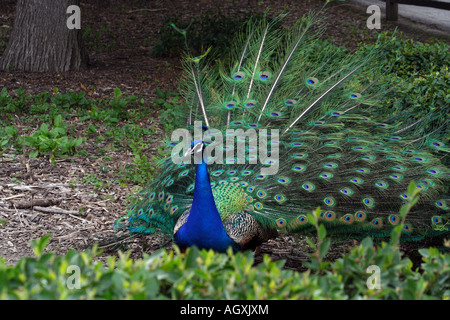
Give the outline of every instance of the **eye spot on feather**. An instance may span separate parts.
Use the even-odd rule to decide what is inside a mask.
[[[308,221],[307,217],[304,215],[299,215],[293,222],[292,220],[291,226],[294,227],[301,225],[305,225]]]
[[[244,105],[245,108],[252,108],[256,106],[256,101],[254,100],[251,100],[247,101]]]
[[[235,108],[237,104],[235,101],[228,101],[230,102],[226,102],[224,105],[225,109],[226,109],[230,110]]]
[[[353,195],[354,191],[352,189],[348,188],[344,188],[340,190],[341,193],[345,195],[349,196]]]
[[[423,163],[428,161],[429,160],[425,157],[416,157],[412,159],[414,160],[412,161]]]
[[[172,179],[168,181],[166,185],[166,187],[170,187],[174,182],[174,180]]]
[[[285,196],[281,194],[278,194],[274,196],[274,198],[277,202],[277,203],[281,204],[285,202],[287,200]]]
[[[386,159],[393,160],[397,160],[402,159],[402,157],[397,155],[389,155],[391,156],[386,156]]]
[[[332,197],[326,197],[324,200],[324,202],[326,205],[331,207],[335,205],[336,203],[335,199]]]
[[[309,87],[313,87],[317,85],[319,82],[319,80],[318,79],[314,77],[311,77],[306,79],[306,83]]]
[[[448,205],[447,205],[446,201],[442,200],[439,200],[435,202],[436,207],[440,208],[441,209],[446,210],[448,209]]]
[[[241,176],[247,176],[252,174],[254,172],[251,170],[245,170],[241,172]]]
[[[245,73],[243,72],[237,72],[233,75],[233,79],[237,81],[243,80],[245,77]]]
[[[354,221],[354,216],[351,214],[347,214],[343,216],[342,216],[341,220],[345,223],[348,224],[352,224]]]
[[[363,202],[363,203],[366,207],[371,208],[375,206],[375,201],[371,198],[367,197],[369,198],[364,198],[362,202]]]
[[[338,167],[338,165],[339,164],[335,163],[329,162],[331,163],[325,163],[324,166],[325,168],[329,168],[334,169]]]
[[[360,93],[351,93],[350,95],[349,93],[349,98],[352,99],[358,99],[362,96],[361,95]]]
[[[430,143],[432,147],[441,148],[445,146],[445,144],[439,141],[433,141]]]
[[[307,182],[303,184],[302,187],[305,190],[309,192],[310,192],[314,191],[315,187],[315,185],[309,182]]]
[[[281,177],[283,178],[280,178],[276,181],[279,183],[283,185],[288,185],[291,181],[292,180],[286,177]]]
[[[431,219],[433,225],[443,224],[442,223],[442,218],[439,216],[433,216]]]
[[[397,174],[394,174],[390,175],[390,178],[394,180],[399,181],[403,179],[403,175]]]
[[[270,72],[266,71],[262,72],[261,72],[259,76],[259,79],[264,81],[268,81],[271,77],[272,76]]]
[[[364,183],[364,180],[360,178],[351,178],[350,181],[351,182],[358,185]]]
[[[288,99],[284,101],[284,104],[288,106],[292,106],[298,103],[297,102],[297,101],[293,99]]]
[[[235,127],[243,125],[244,122],[242,121],[235,121],[231,123],[231,126],[237,126]]]
[[[277,227],[280,228],[284,228],[286,225],[286,221],[284,219],[280,218],[278,218],[276,224],[277,222]]]
[[[254,204],[254,208],[257,210],[262,210],[263,208],[263,204],[259,202],[257,202]]]
[[[376,228],[382,228],[383,224],[381,219],[379,218],[375,218],[375,219],[371,221],[371,225]]]
[[[270,112],[269,115],[269,117],[276,118],[281,117],[282,115],[282,113],[280,112]]]
[[[365,220],[366,218],[366,213],[362,211],[359,211],[355,213],[355,218],[357,221],[361,221],[360,222]]]
[[[400,218],[396,215],[390,215],[388,219],[388,220],[392,225],[396,225],[400,223]]]
[[[257,197],[261,199],[263,199],[267,197],[267,193],[265,191],[261,190],[260,190],[258,191],[257,192]]]
[[[292,167],[292,171],[296,172],[300,172],[305,171],[307,167],[303,165],[295,165]]]
[[[438,175],[443,171],[441,171],[438,169],[431,168],[426,171],[429,173],[434,175]]]
[[[178,206],[174,205],[176,206],[172,206],[170,210],[170,214],[172,215],[176,213],[178,210]]]
[[[332,173],[324,172],[322,173],[320,173],[319,176],[320,178],[324,179],[328,180],[326,179],[330,179],[334,176],[333,175]]]
[[[405,233],[409,234],[412,233],[412,229],[413,230],[411,225],[409,224],[405,224],[403,227],[402,232]]]
[[[375,184],[375,186],[381,189],[387,189],[389,187],[388,183],[387,183],[384,181],[376,181]]]
[[[410,196],[406,193],[402,193],[401,195],[400,193],[400,198],[404,200],[406,200],[410,199]]]
[[[329,221],[333,221],[336,217],[336,216],[335,212],[331,211],[329,211],[325,213],[324,216],[325,220]]]

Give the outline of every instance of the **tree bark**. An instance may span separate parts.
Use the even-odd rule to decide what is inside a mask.
[[[77,29],[69,29],[67,26],[67,19],[72,15],[67,13],[67,8],[71,5],[79,5],[79,0],[18,0],[16,6],[16,11],[13,31],[7,47],[0,59],[0,70],[12,70],[36,72],[41,72],[52,71],[56,72],[77,70],[87,65],[88,56],[82,45],[82,39],[81,30]]]

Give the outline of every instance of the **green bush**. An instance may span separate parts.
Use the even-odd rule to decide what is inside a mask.
[[[188,107],[183,101],[181,97],[176,92],[169,90],[163,91],[157,87],[156,92],[157,98],[153,100],[155,104],[160,110],[160,117],[164,126],[164,129],[168,132],[173,131],[174,129],[182,127],[186,125],[185,117],[186,118],[185,113]]]
[[[53,128],[49,130],[49,125],[46,123],[42,123],[39,129],[35,131],[32,135],[22,137],[25,145],[33,148],[29,155],[31,159],[37,157],[40,153],[45,154],[49,154],[53,163],[55,160],[55,156],[73,155],[75,153],[75,149],[82,144],[84,139],[80,137],[71,140],[67,135],[66,129],[67,125],[62,120],[61,114],[54,118]]]
[[[414,137],[422,137],[435,138],[439,140],[449,138],[446,129],[446,125],[449,113],[450,90],[450,72],[449,68],[450,54],[450,47],[442,42],[423,43],[410,39],[406,40],[396,37],[389,38],[387,33],[383,33],[380,38],[386,44],[376,61],[377,65],[384,65],[389,69],[383,80],[389,83],[401,82],[401,85],[395,86],[376,109],[381,121],[386,121],[386,115],[397,117],[393,120],[405,127],[422,119],[414,128]],[[370,50],[371,46],[365,46],[362,51]]]
[[[113,256],[108,257],[106,264],[94,261],[98,253],[96,245],[91,251],[83,252],[69,251],[66,255],[57,257],[52,253],[43,253],[51,235],[31,242],[36,258],[23,258],[14,266],[8,266],[0,260],[0,299],[224,299],[228,300],[243,299],[439,299],[450,299],[450,253],[440,253],[436,248],[419,249],[423,262],[420,269],[413,270],[410,259],[402,256],[399,246],[400,235],[406,216],[411,208],[418,200],[418,189],[412,183],[407,191],[412,197],[400,210],[401,223],[393,230],[390,242],[374,248],[372,240],[368,237],[343,257],[333,262],[323,262],[331,241],[326,236],[326,230],[319,221],[320,208],[307,218],[315,225],[318,235],[317,245],[309,241],[315,252],[309,256],[311,261],[305,264],[311,269],[302,273],[283,269],[284,261],[272,261],[265,255],[262,262],[255,266],[252,253],[248,251],[234,254],[230,249],[225,255],[192,247],[182,255],[176,246],[173,251],[162,250],[134,261],[130,257],[130,253],[119,252],[119,259]]]
[[[357,247],[353,248],[349,254],[331,264],[319,273],[306,272],[302,273],[283,269],[283,261],[271,261],[266,255],[260,264],[255,267],[252,252],[219,254],[210,251],[191,248],[184,254],[180,254],[178,250],[170,251],[163,250],[138,260],[133,261],[128,254],[119,253],[119,258],[109,256],[106,263],[96,262],[95,258],[99,253],[95,247],[91,251],[83,252],[69,251],[66,255],[57,257],[52,253],[42,253],[50,237],[45,237],[33,243],[37,257],[33,258],[22,258],[15,266],[7,266],[4,262],[0,262],[0,299],[265,299],[450,299],[450,254],[444,254],[433,248],[419,250],[423,260],[420,270],[412,270],[412,262],[407,258],[402,258],[399,249],[390,244],[383,243],[381,247],[375,249],[369,237]],[[380,268],[381,289],[368,289],[368,281],[372,275],[367,268],[374,265]]]
[[[154,46],[150,54],[155,57],[159,57],[179,55],[186,50],[186,45],[184,37],[171,25],[173,24],[187,31],[188,46],[193,56],[199,55],[210,46],[216,51],[221,52],[228,52],[228,47],[231,41],[244,23],[248,21],[248,16],[235,16],[228,14],[224,14],[220,9],[210,10],[198,17],[189,21],[181,16],[173,14],[165,17],[161,28],[159,32],[159,40]],[[254,17],[262,17],[261,12]]]

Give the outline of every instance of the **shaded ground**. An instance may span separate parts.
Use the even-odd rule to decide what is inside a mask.
[[[6,87],[9,92],[21,87],[28,92],[38,93],[58,88],[62,92],[72,89],[77,92],[83,91],[94,98],[109,97],[117,86],[124,93],[141,97],[150,102],[155,96],[155,88],[175,90],[181,69],[179,57],[152,58],[149,53],[158,39],[158,33],[166,16],[175,13],[180,14],[187,20],[209,10],[221,9],[227,15],[240,15],[244,16],[271,8],[275,13],[285,8],[291,13],[290,20],[295,19],[310,9],[319,9],[323,1],[244,1],[237,7],[230,1],[124,1],[91,0],[82,2],[82,25],[98,32],[89,49],[90,65],[87,70],[60,74],[44,73],[0,72],[0,89]],[[20,155],[4,154],[0,160],[0,219],[5,219],[8,223],[0,228],[0,255],[10,264],[17,262],[20,257],[33,255],[29,242],[48,233],[53,233],[48,249],[62,254],[71,249],[85,249],[100,239],[113,236],[112,222],[125,213],[127,197],[135,191],[133,184],[121,185],[113,182],[113,170],[107,171],[99,170],[105,165],[100,157],[77,157],[58,159],[55,167],[44,156],[32,160]],[[342,44],[354,50],[360,42],[372,42],[377,36],[379,31],[366,29],[367,16],[364,10],[340,4],[330,6],[328,13],[330,23],[325,36],[337,44]],[[307,259],[305,253],[306,243],[302,239],[289,236],[272,241],[263,246],[262,253],[268,253],[275,259],[287,259],[286,268],[302,270],[301,261]],[[15,1],[3,0],[0,14],[0,53],[4,50],[13,25]],[[154,133],[148,140],[151,145],[146,151],[149,155],[155,154],[162,132],[156,108],[150,117],[141,121],[141,128],[153,127]],[[131,162],[130,154],[119,150],[105,150],[104,156],[111,157],[110,164],[115,170]],[[160,241],[147,239],[135,241],[131,248],[135,257],[158,248]],[[404,37],[422,41],[430,41],[430,35],[412,27],[405,26],[400,28]],[[330,260],[337,257],[354,245],[353,240],[334,244],[329,256]],[[101,187],[86,183],[79,183],[87,174],[94,174],[109,183]],[[55,209],[56,213],[47,213],[26,204],[33,199],[44,201],[41,207]],[[99,147],[92,138],[88,138],[85,149],[93,154]],[[68,123],[81,132],[87,131],[74,117]],[[414,260],[416,256],[415,246],[404,245],[404,249]],[[394,26],[383,21],[383,30],[394,30]],[[20,127],[21,118],[16,120]],[[114,253],[106,252],[103,257]]]

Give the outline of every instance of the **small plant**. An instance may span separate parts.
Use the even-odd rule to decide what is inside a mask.
[[[40,153],[50,155],[50,159],[55,165],[55,156],[73,155],[75,153],[75,149],[83,143],[83,138],[70,139],[67,135],[66,131],[67,125],[62,120],[61,114],[55,117],[52,130],[47,123],[42,123],[39,129],[35,131],[32,135],[23,137],[23,140],[25,145],[33,148],[34,150],[29,153],[29,158],[36,158]]]
[[[172,27],[172,24],[187,31],[188,35],[188,45],[190,50],[194,56],[201,52],[203,48],[213,47],[218,51],[226,51],[235,33],[239,31],[243,24],[247,21],[249,17],[244,15],[240,16],[224,14],[219,8],[218,10],[204,12],[197,18],[187,21],[183,17],[176,15],[168,15],[164,18],[162,27],[159,32],[159,41],[154,46],[150,54],[155,57],[178,55],[186,49],[184,38],[176,29]],[[263,14],[258,14],[255,16],[260,18]]]
[[[112,107],[116,117],[120,120],[123,120],[128,119],[128,114],[127,109],[129,105],[133,105],[136,104],[137,98],[136,96],[124,96],[119,88],[115,88],[114,92],[113,97],[114,98],[109,101],[109,105]]]
[[[184,125],[182,113],[187,110],[187,105],[183,103],[182,99],[176,92],[168,90],[167,91],[163,91],[157,87],[156,92],[157,98],[153,100],[157,107],[161,109],[160,117],[164,126],[165,132],[169,132]]]
[[[11,147],[15,145],[16,148],[20,146],[18,142],[18,130],[16,127],[12,126],[8,126],[4,127],[0,127],[0,155],[2,154]]]
[[[104,187],[104,183],[101,178],[100,178],[95,174],[87,174],[82,178],[81,182],[85,184],[89,184],[94,185],[95,190],[96,189],[102,189],[100,188]],[[108,187],[108,184],[106,184],[106,187]]]

